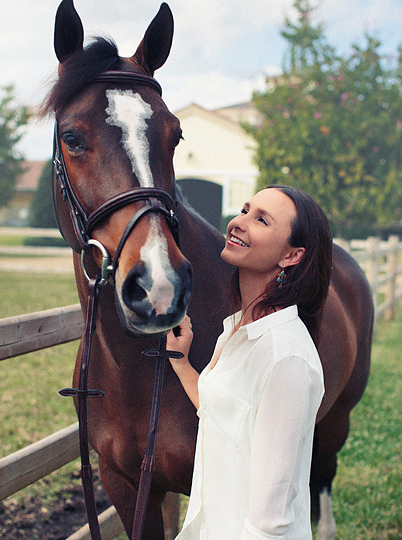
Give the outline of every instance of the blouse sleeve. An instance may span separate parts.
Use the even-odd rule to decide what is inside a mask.
[[[262,396],[256,419],[255,429],[252,440],[251,457],[249,514],[245,526],[246,531],[243,538],[252,539],[281,539],[294,519],[293,502],[297,494],[298,483],[301,470],[307,466],[310,471],[311,451],[306,452],[305,441],[306,434],[312,431],[311,423],[315,424],[316,407],[312,405],[314,391],[311,370],[307,362],[299,357],[288,357],[278,362],[270,374],[263,389]]]

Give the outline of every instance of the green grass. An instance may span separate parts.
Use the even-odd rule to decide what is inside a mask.
[[[401,434],[402,378],[402,311],[394,322],[379,322],[373,347],[371,377],[365,394],[352,413],[350,437],[339,455],[338,470],[333,489],[333,505],[338,528],[337,540],[396,540],[402,538],[402,438]],[[76,418],[71,399],[59,397],[58,389],[70,385],[77,343],[72,343],[1,362],[0,393],[0,452],[2,456],[74,422]],[[78,302],[73,276],[55,275],[33,275],[0,273],[0,285],[2,317],[11,316]],[[77,462],[18,493],[15,497],[22,505],[32,498],[42,499],[44,505],[71,480],[71,475],[77,471]],[[119,540],[126,539],[126,535],[120,535]]]
[[[402,491],[402,434],[401,423],[402,401],[402,360],[401,356],[402,342],[402,317],[400,311],[396,320],[389,322],[380,322],[373,347],[371,375],[367,389],[361,401],[352,412],[350,436],[339,455],[338,469],[333,489],[334,511],[338,527],[338,540],[400,540],[402,536],[402,515],[401,511]]]
[[[78,303],[78,297],[76,289],[74,276],[67,274],[29,274],[21,272],[17,273],[5,272],[0,272],[0,294],[1,316],[2,318],[34,312],[72,304]]]
[[[11,236],[1,235],[0,236],[0,245],[3,246],[23,246],[26,238],[25,236],[9,235]]]
[[[0,457],[3,457],[54,432],[76,421],[75,411],[71,399],[61,397],[57,391],[64,387],[71,386],[71,382],[78,342],[74,342],[1,361],[0,394]],[[1,312],[3,318],[72,304],[79,302],[73,275],[49,275],[0,272],[0,286]],[[19,492],[15,497],[22,504],[33,498],[42,498],[45,505],[71,476],[72,470],[77,468],[77,463],[62,468],[61,473],[54,473],[45,479]]]

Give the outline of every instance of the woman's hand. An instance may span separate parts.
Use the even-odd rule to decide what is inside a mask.
[[[174,359],[170,359],[171,363],[175,362],[179,362],[188,359],[190,349],[193,338],[192,326],[190,317],[186,315],[182,323],[178,326],[179,330],[178,336],[176,337],[172,329],[167,336],[167,342],[166,346],[168,350],[171,350],[181,352],[184,356],[184,358],[179,360]]]
[[[172,330],[167,336],[167,349],[180,352],[184,355],[183,358],[178,359],[170,358],[169,359],[173,369],[178,377],[185,391],[198,411],[199,405],[198,382],[199,374],[191,365],[188,357],[193,337],[192,327],[190,318],[187,315],[179,327],[179,333],[177,338]]]

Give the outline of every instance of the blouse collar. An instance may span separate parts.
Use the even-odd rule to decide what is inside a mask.
[[[239,331],[247,331],[249,341],[250,340],[258,338],[268,330],[274,327],[288,322],[297,318],[298,314],[297,305],[293,305],[270,314],[239,328]],[[232,331],[234,326],[240,321],[241,315],[240,311],[226,318],[223,323],[225,332],[228,331]]]

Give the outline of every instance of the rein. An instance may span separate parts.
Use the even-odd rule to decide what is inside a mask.
[[[69,212],[76,238],[81,249],[81,259],[83,270],[88,280],[88,292],[85,329],[82,343],[79,388],[65,388],[60,391],[61,396],[72,396],[78,398],[78,411],[81,464],[81,475],[88,521],[92,540],[102,540],[100,532],[94,493],[92,468],[90,463],[87,414],[89,398],[100,398],[104,396],[104,391],[88,389],[88,377],[92,340],[96,327],[96,316],[101,289],[109,280],[110,276],[115,274],[121,252],[128,237],[140,219],[149,212],[162,213],[166,218],[171,231],[178,244],[179,223],[175,213],[175,201],[165,190],[156,187],[142,188],[138,187],[119,194],[106,201],[91,213],[86,212],[76,195],[69,179],[62,152],[57,123],[55,127],[53,160],[54,168],[64,200],[68,203]],[[166,350],[166,335],[159,339],[158,349],[143,350],[142,355],[156,358],[156,367],[147,446],[141,469],[131,540],[141,540],[144,526],[152,476],[155,466],[155,449],[165,362],[167,358],[180,358],[184,355],[178,352]],[[91,238],[91,233],[101,221],[117,210],[127,205],[139,201],[144,201],[145,205],[136,212],[129,222],[121,238],[112,262],[105,247],[99,242]],[[158,82],[150,76],[129,72],[108,71],[98,76],[93,82],[114,82],[118,80],[126,82],[136,82],[150,86],[161,95],[162,91]],[[89,278],[85,268],[85,255],[92,245],[96,247],[102,252],[101,277]],[[63,233],[56,211],[59,229]]]

